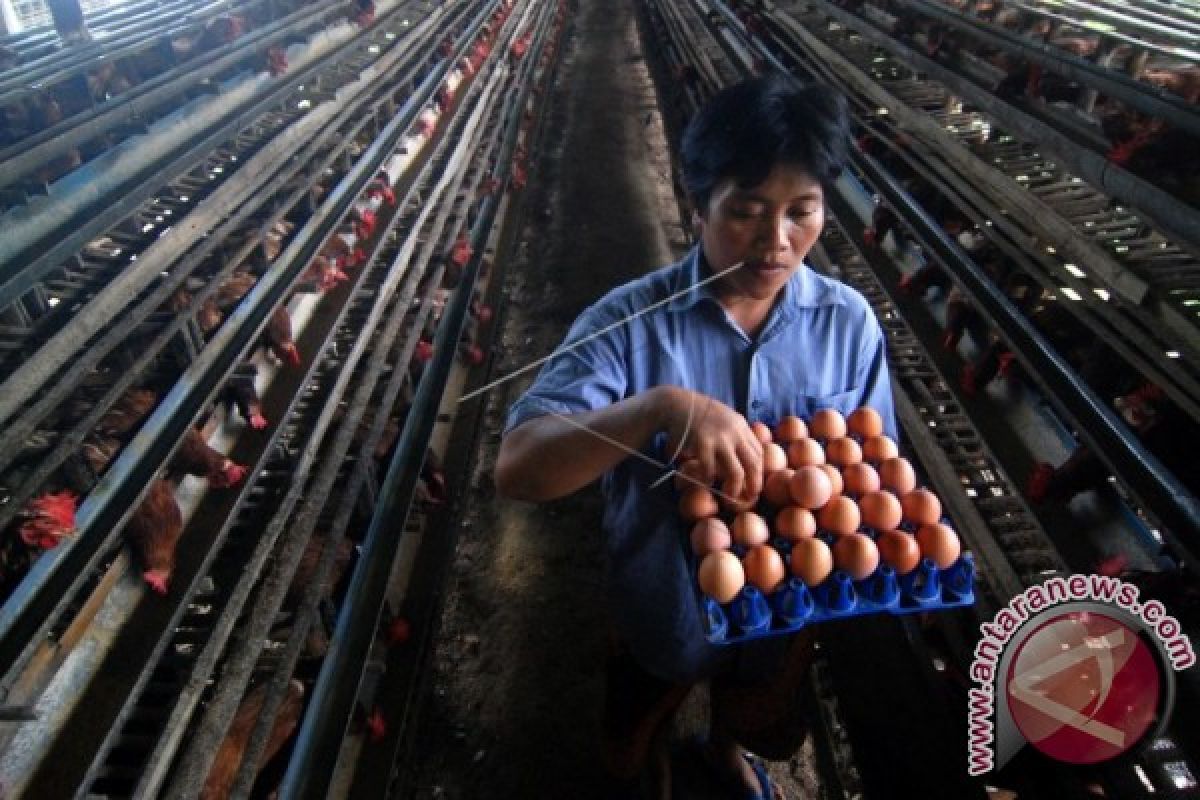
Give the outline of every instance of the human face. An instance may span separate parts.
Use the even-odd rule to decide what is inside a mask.
[[[726,179],[716,186],[705,209],[697,216],[703,253],[711,270],[716,274],[742,261],[744,265],[716,283],[715,294],[724,301],[771,301],[800,266],[821,232],[824,222],[824,199],[820,184],[801,168],[778,163],[760,185],[742,188],[732,179]]]

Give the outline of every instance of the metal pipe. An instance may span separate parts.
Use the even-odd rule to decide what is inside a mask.
[[[1154,117],[1161,118],[1180,128],[1200,135],[1200,112],[1181,97],[1098,66],[1048,43],[1039,43],[981,21],[969,19],[950,9],[928,0],[898,0],[903,4],[970,34],[989,46],[1016,53],[1029,60],[1079,83],[1095,88],[1107,96]]]
[[[1081,177],[1108,195],[1124,200],[1200,258],[1200,211],[1112,162],[1090,149],[1083,147],[1045,123],[1001,100],[969,80],[884,33],[859,17],[844,11],[827,0],[812,0],[822,11],[870,41],[888,50],[915,69],[932,77],[1000,121],[1006,129],[1025,139],[1050,148],[1060,160]]]
[[[401,538],[398,533],[411,505],[445,384],[457,352],[456,344],[466,317],[473,287],[478,277],[486,233],[493,225],[500,204],[498,196],[485,197],[471,237],[474,251],[457,290],[447,305],[434,342],[434,355],[421,381],[385,478],[360,558],[338,618],[336,629],[300,730],[293,755],[278,795],[285,798],[325,798],[359,687],[368,652],[373,641],[387,583]],[[509,164],[516,145],[520,117],[531,90],[525,85],[509,121],[510,130],[497,164]]]

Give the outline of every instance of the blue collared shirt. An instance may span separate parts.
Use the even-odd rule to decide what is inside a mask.
[[[809,418],[817,409],[834,407],[845,414],[867,404],[882,414],[887,434],[897,438],[883,333],[869,305],[857,291],[802,267],[791,277],[758,336],[752,339],[733,322],[707,285],[692,289],[709,274],[695,248],[681,261],[616,289],[579,315],[559,351],[543,367],[532,385],[509,411],[505,434],[531,418],[551,412],[567,415],[601,408],[656,386],[676,384],[718,399],[753,420],[773,426],[785,415]],[[604,476],[607,584],[615,624],[642,665],[664,679],[687,683],[710,672],[723,654],[704,640],[698,603],[683,546],[685,533],[676,508],[678,499],[670,481],[651,489],[662,473],[639,459],[628,458]],[[661,434],[642,451],[660,463],[666,461]],[[576,346],[571,345],[611,326],[609,330]]]

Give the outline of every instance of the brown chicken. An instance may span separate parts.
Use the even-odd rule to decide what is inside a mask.
[[[175,563],[175,550],[183,528],[182,514],[174,496],[173,485],[169,480],[158,479],[153,482],[148,493],[125,527],[125,534],[140,558],[144,568],[143,577],[149,586],[159,594],[166,595],[168,588],[168,581]]]
[[[201,800],[220,800],[227,797],[231,791],[243,758],[250,736],[261,713],[267,690],[268,684],[262,683],[252,689],[243,700],[217,753],[200,795]],[[302,683],[292,679],[277,713],[255,772],[275,756],[295,730],[301,716],[305,691]]]
[[[285,305],[281,304],[272,314],[266,326],[265,335],[267,348],[279,361],[300,367],[301,358],[294,342],[290,315]]]
[[[292,579],[286,597],[288,603],[300,602],[306,588],[315,578],[318,564],[327,541],[326,535],[314,533],[310,538]],[[333,587],[338,585],[354,553],[354,542],[344,537],[337,542],[333,565],[328,575],[322,596],[328,596]]]
[[[152,391],[145,389],[128,389],[100,419],[93,431],[96,435],[121,439],[136,429],[157,403],[157,395]]]
[[[257,282],[258,278],[253,274],[242,271],[236,271],[225,280],[218,289],[215,296],[215,301],[218,308],[228,310],[237,305]]]
[[[221,488],[227,488],[237,484],[246,476],[247,468],[234,462],[226,456],[209,446],[200,431],[193,428],[188,431],[178,449],[172,462],[172,477],[181,476],[185,474],[206,478],[211,486]]]
[[[91,435],[82,443],[80,454],[91,469],[93,474],[98,477],[102,475],[113,458],[121,448],[121,443],[117,440],[108,436]]]
[[[255,386],[256,369],[250,362],[239,366],[222,391],[221,399],[231,411],[235,408],[254,430],[261,430],[267,427],[269,421],[263,416],[261,402]]]

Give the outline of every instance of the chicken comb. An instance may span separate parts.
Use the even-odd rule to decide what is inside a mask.
[[[31,501],[29,508],[35,516],[51,518],[65,528],[73,528],[75,523],[75,513],[77,506],[77,496],[68,490],[55,493],[47,493]]]

